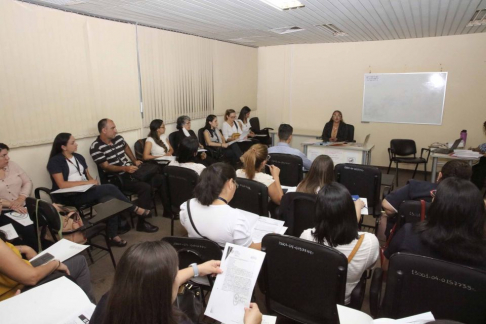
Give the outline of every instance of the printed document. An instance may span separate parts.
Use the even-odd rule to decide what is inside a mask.
[[[8,299],[0,303],[1,324],[23,324],[27,323],[46,324],[68,324],[87,323],[91,317],[96,306],[90,302],[83,290],[73,282],[65,277],[62,277]]]
[[[51,194],[71,193],[80,193],[85,192],[90,189],[93,185],[94,184],[86,184],[88,185],[83,185],[67,188],[63,189],[59,189],[55,191],[51,192]]]
[[[4,232],[7,240],[12,240],[19,237],[15,229],[12,224],[8,224],[1,227],[0,226],[0,230]]]
[[[224,272],[217,276],[205,313],[205,315],[226,324],[243,324],[244,312],[244,307],[249,307],[253,290],[265,256],[264,252],[228,243],[227,243],[224,250],[221,262],[221,268]]]
[[[337,305],[339,320],[341,324],[385,324],[424,324],[435,320],[435,319],[431,312],[428,312],[400,319],[379,318],[374,320],[367,314],[363,312],[347,307],[341,305]]]
[[[287,228],[282,225],[284,225],[284,221],[274,219],[267,217],[261,216],[255,224],[252,229],[252,239],[253,243],[260,243],[265,235],[272,233],[284,234]]]
[[[24,214],[21,214],[17,212],[8,212],[10,213],[5,213],[5,215],[18,223],[19,223],[24,226],[26,226],[33,225],[33,221],[30,218],[28,213]]]
[[[68,259],[81,252],[90,246],[88,245],[81,245],[65,239],[61,239],[61,240],[57,242],[53,245],[47,249],[43,251],[29,261],[32,261],[36,259],[46,253],[50,253],[57,260],[63,262]]]

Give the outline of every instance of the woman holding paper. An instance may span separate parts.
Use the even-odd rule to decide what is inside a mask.
[[[206,145],[217,150],[221,150],[225,157],[229,159],[231,164],[234,166],[236,165],[243,153],[242,154],[241,150],[238,145],[228,145],[225,139],[221,133],[218,128],[218,120],[216,115],[209,115],[206,119],[205,129],[204,133],[204,137]]]
[[[317,195],[316,210],[315,227],[304,231],[299,238],[305,239],[329,246],[343,253],[348,259],[348,265],[345,298],[345,304],[349,304],[351,292],[359,281],[363,273],[374,265],[378,258],[379,254],[379,242],[375,235],[364,232],[358,232],[358,220],[360,217],[360,212],[364,205],[362,201],[358,200],[354,204],[350,194],[344,186],[333,181],[331,184],[324,185]]]
[[[172,156],[173,150],[164,134],[165,134],[165,125],[161,119],[154,119],[150,124],[150,132],[147,137],[144,148],[143,155],[143,160],[152,160],[156,158],[163,157]]]
[[[72,206],[80,206],[88,204],[99,203],[105,202],[114,198],[131,203],[121,191],[116,186],[109,184],[99,184],[98,180],[93,179],[89,172],[86,161],[82,155],[75,153],[78,146],[74,137],[68,133],[59,133],[54,140],[47,167],[49,173],[52,181],[52,191],[86,185],[94,185],[85,192],[74,192],[67,194],[54,194],[53,197],[61,204]],[[122,247],[126,245],[126,241],[121,239],[117,234],[118,230],[118,217],[113,217],[108,220],[107,225],[107,232],[112,246]],[[140,216],[146,216],[150,215],[150,211],[143,209],[132,204],[131,211]]]
[[[221,163],[216,163],[204,170],[201,174],[198,182],[194,190],[194,194],[195,198],[186,202],[181,205],[180,219],[181,223],[187,231],[189,237],[206,237],[224,247],[226,243],[231,243],[260,250],[261,248],[261,243],[253,243],[251,233],[252,227],[258,219],[258,215],[253,214],[237,209],[230,207],[228,204],[233,197],[237,187],[235,170],[229,164]]]
[[[194,264],[190,268],[178,269],[179,262],[177,253],[171,245],[165,241],[142,242],[132,246],[126,251],[118,263],[112,287],[100,300],[90,320],[90,324],[100,324],[165,323],[171,324],[192,322],[179,310],[174,305],[179,287],[193,277],[198,276],[216,275],[222,272],[219,261],[212,260],[198,265]],[[244,324],[256,324],[261,323],[262,316],[257,305],[252,303],[249,309],[245,309]]]
[[[56,271],[64,272],[72,277],[93,303],[95,302],[90,281],[90,274],[86,260],[83,255],[77,255],[67,260],[63,263],[58,260],[53,260],[47,263],[37,267],[32,267],[29,261],[22,259],[22,253],[29,260],[38,255],[33,249],[27,246],[14,246],[6,241],[4,233],[0,231],[0,261],[0,292],[0,302],[16,295],[25,286],[34,286],[40,281]]]
[[[0,210],[2,213],[0,217],[0,226],[11,224],[22,239],[24,243],[37,250],[37,243],[34,225],[29,225],[25,226],[5,215],[4,212],[15,212],[19,214],[17,217],[24,217],[28,218],[27,214],[27,210],[25,206],[25,201],[32,191],[32,181],[19,165],[10,160],[9,153],[9,148],[6,144],[0,143],[0,204],[3,206]]]

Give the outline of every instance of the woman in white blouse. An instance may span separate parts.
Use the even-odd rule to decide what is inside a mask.
[[[243,168],[236,171],[237,177],[246,178],[265,184],[268,188],[268,193],[271,201],[279,206],[283,193],[279,179],[280,169],[273,165],[268,165],[267,162],[270,158],[268,151],[267,146],[262,144],[256,144],[251,146],[249,150],[245,152],[241,158],[243,164]],[[269,168],[271,175],[264,173],[265,165]]]
[[[165,134],[165,125],[162,120],[158,119],[154,119],[150,124],[150,133],[149,133],[145,143],[143,155],[143,160],[151,160],[157,158],[166,156],[167,157],[173,155],[173,150],[164,134]]]
[[[194,199],[189,200],[190,208],[190,218],[188,207],[186,202],[181,205],[180,219],[181,223],[187,231],[189,237],[205,237],[213,241],[217,242],[220,246],[224,247],[226,243],[231,243],[260,250],[261,248],[261,243],[253,243],[251,233],[251,228],[259,218],[258,215],[245,212],[241,210],[230,207],[228,204],[233,197],[237,187],[235,169],[228,164],[222,163],[215,163],[204,170],[201,174],[197,185],[194,190]]]
[[[248,132],[248,136],[250,137],[254,137],[256,135],[250,130],[251,126],[250,121],[249,123],[251,109],[249,107],[245,106],[241,109],[237,122],[238,124],[241,128],[243,132]]]
[[[221,133],[218,128],[218,120],[216,115],[207,115],[206,121],[204,135],[206,146],[210,147],[215,150],[221,150],[221,153],[229,160],[232,165],[236,165],[243,153],[242,154],[241,150],[238,145],[234,144],[228,145],[225,139]]]

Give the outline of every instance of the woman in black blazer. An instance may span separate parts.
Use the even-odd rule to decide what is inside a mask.
[[[336,142],[345,141],[349,140],[347,133],[347,124],[343,120],[341,111],[338,110],[334,111],[330,120],[325,125],[322,133],[322,137],[323,141],[328,142]]]

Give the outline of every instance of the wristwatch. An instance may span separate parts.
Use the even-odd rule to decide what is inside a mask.
[[[199,273],[198,268],[196,263],[192,263],[191,265],[190,263],[190,267],[192,267],[194,272],[194,277],[198,277],[199,275]]]

